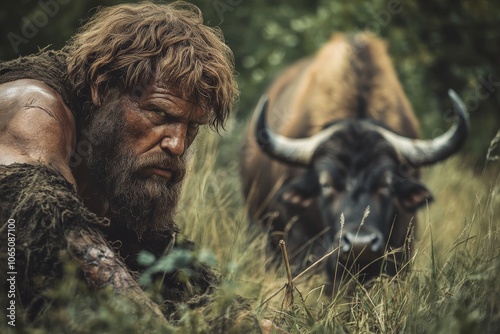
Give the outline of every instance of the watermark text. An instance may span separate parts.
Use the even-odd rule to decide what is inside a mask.
[[[7,283],[8,281],[7,298],[8,303],[7,306],[7,311],[8,325],[15,327],[16,315],[16,277],[17,273],[16,268],[16,221],[13,219],[9,219],[7,229],[7,240],[8,244],[7,251]]]

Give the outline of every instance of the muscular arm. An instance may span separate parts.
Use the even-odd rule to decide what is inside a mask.
[[[116,255],[98,229],[106,222],[87,210],[76,194],[76,183],[68,163],[75,145],[75,122],[73,116],[61,97],[54,89],[40,81],[23,79],[1,84],[0,91],[0,224],[12,218],[17,222],[17,238],[16,256],[20,267],[25,272],[20,277],[20,297],[28,310],[33,302],[60,277],[63,254],[68,254],[78,262],[89,284],[96,287],[113,286],[117,293],[122,293],[145,307],[159,319],[165,320],[160,310],[143,292],[121,259]],[[0,244],[3,248],[7,243],[2,240],[3,232],[0,236]],[[1,256],[8,253],[2,249]],[[45,277],[41,281],[36,277]]]
[[[75,182],[68,164],[76,139],[75,121],[73,116],[58,93],[45,83],[36,80],[26,79],[0,84],[0,164],[9,165],[15,163],[26,163],[35,165],[40,164],[50,166],[58,171],[71,183],[76,186]]]

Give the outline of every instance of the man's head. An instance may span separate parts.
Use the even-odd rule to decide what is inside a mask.
[[[177,2],[166,5],[161,5],[145,2],[137,4],[124,4],[112,7],[102,8],[89,20],[71,40],[65,48],[68,53],[68,72],[70,81],[79,95],[88,101],[92,97],[97,104],[102,103],[111,89],[116,88],[121,93],[139,97],[148,85],[157,80],[177,88],[183,99],[194,102],[210,115],[209,123],[217,129],[223,125],[231,110],[238,93],[236,83],[233,76],[234,65],[232,52],[225,43],[220,30],[203,25],[202,15],[198,8],[185,2]],[[83,119],[92,115],[76,115]]]
[[[186,158],[189,147],[197,135],[199,125],[208,124],[217,130],[224,124],[237,95],[237,89],[233,74],[232,53],[224,43],[219,31],[203,25],[201,15],[196,7],[183,3],[164,5],[142,3],[123,5],[102,9],[87,23],[68,45],[68,76],[85,105],[78,116],[81,134],[91,142],[87,163],[88,168],[102,187],[109,205],[108,214],[113,221],[127,224],[141,234],[149,230],[163,230],[171,224],[185,171]]]

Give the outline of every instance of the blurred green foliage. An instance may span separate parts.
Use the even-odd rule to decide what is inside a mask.
[[[451,107],[446,93],[449,88],[455,89],[469,106],[472,125],[472,134],[465,151],[474,158],[483,160],[489,142],[500,127],[500,28],[500,2],[484,0],[463,0],[452,2],[443,0],[427,1],[395,0],[353,0],[346,2],[326,0],[301,1],[279,0],[266,1],[262,0],[196,0],[192,2],[201,7],[208,25],[220,27],[224,32],[227,42],[234,52],[241,94],[237,117],[242,120],[248,116],[260,94],[274,77],[285,67],[297,59],[315,53],[334,31],[352,32],[370,30],[387,40],[392,58],[403,85],[422,125],[424,137],[436,136],[450,125],[444,118],[445,111]],[[124,2],[108,0],[21,0],[13,2],[4,2],[0,11],[0,59],[4,60],[31,53],[50,44],[58,49],[95,10],[96,6]],[[36,23],[35,32],[30,31],[30,37],[23,39],[27,21]],[[22,38],[16,40],[14,34]]]

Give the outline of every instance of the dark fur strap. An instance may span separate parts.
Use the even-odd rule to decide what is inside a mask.
[[[15,164],[7,166],[0,164],[0,221],[3,227],[12,218],[15,222],[15,239],[16,261],[18,296],[27,311],[33,316],[39,312],[44,303],[40,298],[43,292],[62,276],[62,270],[61,255],[67,252],[67,240],[66,236],[69,231],[93,231],[108,224],[107,220],[96,216],[87,210],[83,205],[72,185],[58,172],[48,167],[40,165],[36,166],[27,164]],[[0,263],[7,264],[7,231],[0,233]],[[7,270],[1,269],[2,276]]]
[[[20,300],[30,319],[34,319],[44,310],[47,303],[45,292],[56,284],[63,276],[63,262],[76,260],[89,285],[98,288],[112,285],[115,291],[142,305],[159,319],[164,319],[158,307],[146,296],[137,283],[133,274],[103,236],[109,225],[108,219],[98,217],[86,209],[73,187],[59,172],[42,165],[14,164],[8,166],[0,165],[0,220],[1,224],[0,243],[0,281],[6,283],[6,269],[3,264],[7,264],[7,222],[11,219],[15,220],[17,287],[18,300]],[[189,282],[180,280],[176,272],[162,276],[162,294],[168,300],[164,301],[166,314],[173,313],[180,302],[192,303],[193,293],[211,293],[217,278],[207,265],[201,263],[192,267],[193,276]],[[169,234],[153,233],[143,242],[158,245],[149,249],[159,256],[171,240],[174,247],[191,251],[195,248],[191,242],[181,237],[172,241]]]
[[[67,77],[67,72],[66,53],[62,51],[47,50],[43,50],[36,54],[22,57],[8,61],[0,61],[0,84],[21,79],[33,79],[41,81],[47,84],[57,91],[62,97],[69,108],[73,111],[77,105],[76,98]]]

